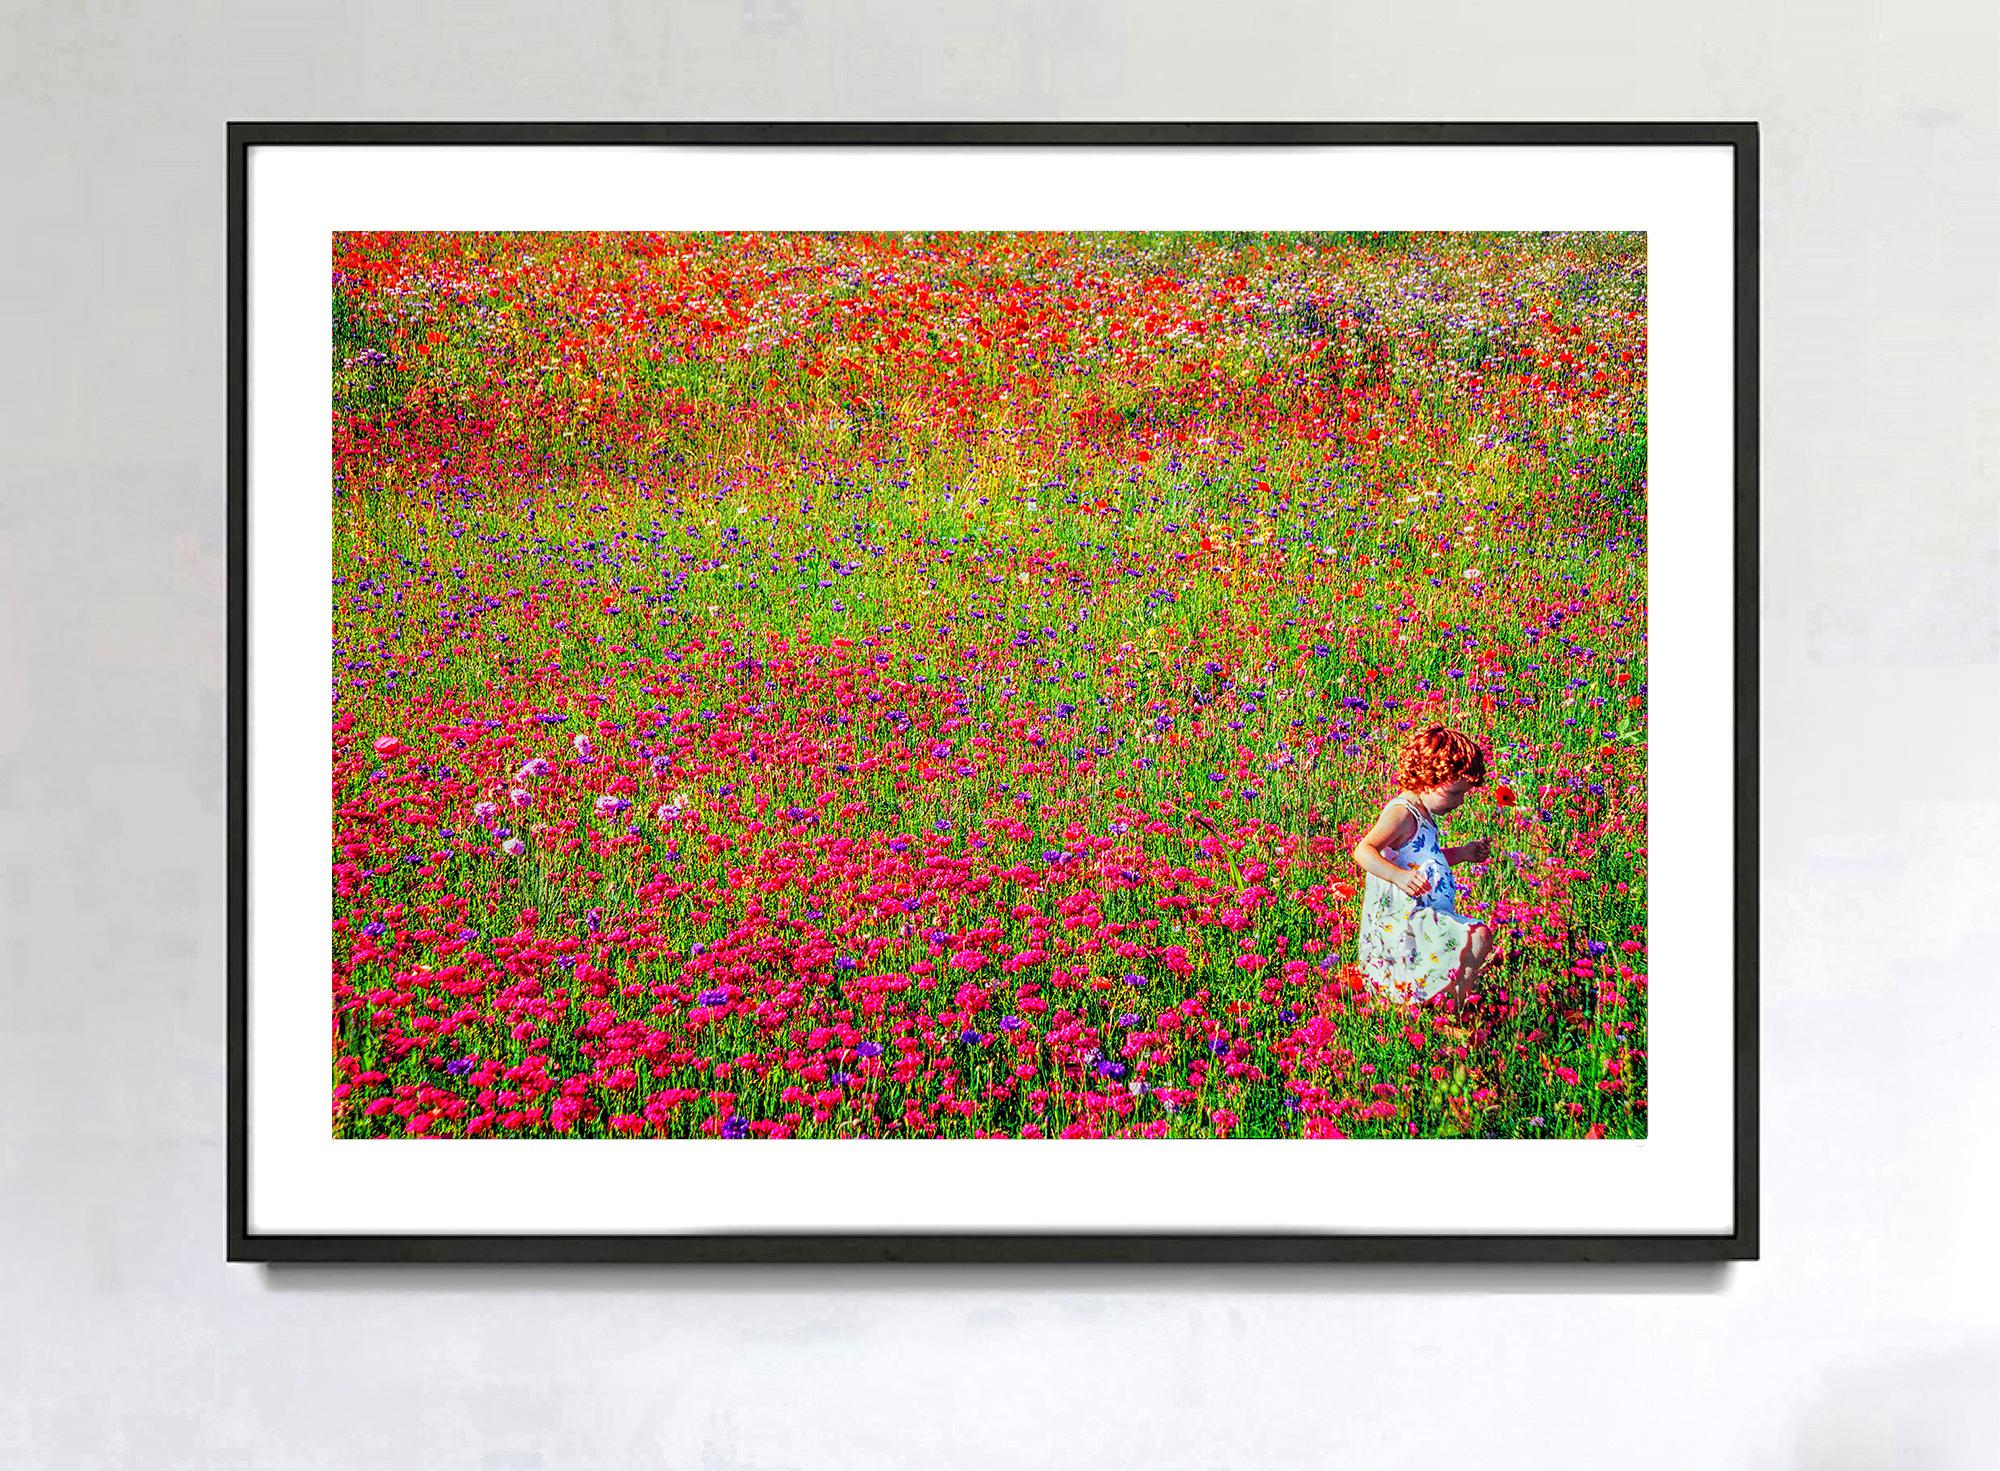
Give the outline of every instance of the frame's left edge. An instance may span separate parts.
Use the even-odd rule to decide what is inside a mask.
[[[247,486],[248,246],[248,155],[253,125],[233,122],[227,126],[227,453],[226,818],[227,906],[227,1261],[271,1260],[270,1245],[251,1240],[248,1227],[247,836],[248,526]]]

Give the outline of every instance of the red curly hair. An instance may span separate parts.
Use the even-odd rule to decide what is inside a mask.
[[[1456,780],[1464,780],[1476,785],[1486,779],[1486,763],[1479,746],[1468,736],[1441,726],[1432,725],[1414,733],[1399,754],[1396,767],[1397,777],[1407,791],[1420,792],[1436,788]]]

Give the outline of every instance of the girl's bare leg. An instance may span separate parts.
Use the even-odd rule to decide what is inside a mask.
[[[1493,933],[1489,926],[1477,923],[1471,927],[1461,953],[1457,976],[1441,994],[1442,999],[1461,1001],[1468,997],[1493,949]]]

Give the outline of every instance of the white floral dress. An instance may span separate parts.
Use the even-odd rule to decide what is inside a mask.
[[[1442,852],[1441,836],[1433,818],[1420,802],[1401,797],[1417,821],[1417,832],[1402,848],[1383,851],[1390,862],[1425,873],[1431,887],[1415,900],[1393,885],[1369,873],[1364,890],[1358,944],[1358,966],[1371,985],[1404,1002],[1426,1001],[1446,988],[1455,975],[1471,927],[1483,921],[1458,914],[1456,883]]]

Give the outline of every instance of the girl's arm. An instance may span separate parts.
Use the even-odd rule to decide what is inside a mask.
[[[1463,845],[1444,848],[1441,851],[1448,864],[1487,862],[1490,856],[1490,842],[1485,839],[1478,839]]]
[[[1399,848],[1414,835],[1415,819],[1400,803],[1391,803],[1386,807],[1372,828],[1353,848],[1352,857],[1364,871],[1393,885],[1413,898],[1428,890],[1428,882],[1419,871],[1398,866],[1384,856],[1383,849]]]

